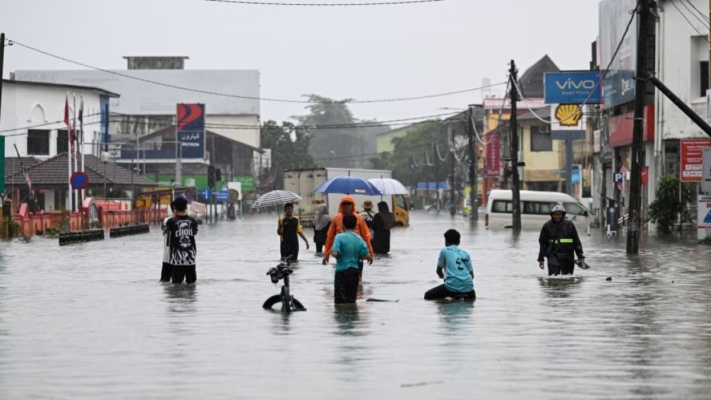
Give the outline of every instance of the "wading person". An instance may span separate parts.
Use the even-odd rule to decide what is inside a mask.
[[[560,203],[553,206],[550,212],[551,220],[547,221],[543,226],[539,238],[540,249],[538,257],[539,267],[544,270],[544,257],[548,259],[548,275],[572,275],[574,271],[574,257],[576,254],[580,262],[584,264],[583,248],[576,229],[573,222],[565,219],[566,210]]]
[[[385,202],[380,202],[376,205],[378,206],[378,211],[373,220],[373,237],[371,241],[374,253],[379,254],[385,254],[389,253],[390,247],[390,234],[395,222],[393,214],[389,210],[388,204]]]
[[[367,259],[370,265],[372,262],[372,257],[368,248],[364,240],[353,231],[357,224],[357,217],[353,214],[348,214],[343,217],[342,222],[345,232],[336,235],[333,245],[331,253],[337,260],[334,283],[334,300],[335,304],[355,303],[358,289],[360,275],[359,263],[361,263],[363,258]]]
[[[313,222],[314,234],[313,240],[316,246],[316,256],[323,256],[323,248],[326,242],[328,231],[331,221],[331,217],[328,213],[328,206],[321,204],[318,209]]]
[[[161,227],[163,234],[163,244],[164,250],[163,255],[161,276],[160,281],[163,282],[170,282],[172,274],[172,268],[170,264],[170,253],[169,238],[167,234],[167,222],[173,216],[169,216],[164,219],[162,223]],[[174,202],[171,201],[170,206],[171,213],[174,214]]]
[[[369,256],[372,256],[373,252],[370,239],[371,239],[370,231],[362,217],[355,211],[355,201],[353,197],[346,195],[341,200],[339,207],[339,213],[332,217],[331,224],[328,231],[322,262],[325,266],[328,262],[336,234],[345,232],[342,221],[345,215],[353,215],[357,218],[357,222],[353,232],[362,238],[368,247],[369,251]],[[362,280],[363,264],[361,260],[359,264],[360,275]]]
[[[371,233],[372,237],[373,229],[373,221],[376,214],[373,210],[373,203],[369,200],[365,200],[362,206],[363,210],[358,213],[363,219]]]
[[[197,251],[195,237],[198,231],[198,226],[195,219],[187,215],[187,200],[183,197],[178,197],[173,202],[174,212],[174,216],[167,221],[166,226],[166,232],[168,243],[170,250],[170,263],[172,271],[172,283],[177,284],[182,283],[184,279],[188,284],[196,282],[196,255]]]
[[[296,264],[298,261],[299,248],[298,235],[305,241],[307,251],[309,248],[309,244],[307,239],[302,230],[299,218],[293,215],[294,209],[293,204],[287,203],[284,207],[284,211],[285,215],[279,219],[277,232],[280,236],[281,241],[280,246],[281,258],[283,259],[290,256],[289,261]]]
[[[426,292],[424,296],[425,300],[443,299],[448,297],[469,299],[474,300],[476,296],[473,279],[474,275],[469,253],[459,247],[460,241],[460,233],[454,229],[450,229],[444,233],[445,243],[445,247],[440,252],[437,264],[436,272],[438,276],[444,280],[444,284],[436,287]]]

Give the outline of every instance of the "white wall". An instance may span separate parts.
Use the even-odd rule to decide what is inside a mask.
[[[680,98],[689,105],[694,101],[702,98],[699,93],[699,61],[708,61],[708,28],[699,21],[704,19],[692,8],[693,14],[677,0],[676,7],[669,1],[660,1],[660,20],[656,30],[659,36],[657,51],[657,77]],[[662,104],[657,111],[657,133],[663,133],[662,139],[703,138],[707,137],[696,125],[663,95],[657,90],[657,104]],[[709,5],[707,0],[690,0],[693,5],[705,15],[709,16]],[[680,9],[693,26],[679,13]]]
[[[217,133],[229,138],[246,144],[258,148],[260,147],[260,123],[258,115],[213,115],[207,114],[205,122],[207,130]],[[229,127],[218,127],[221,125],[229,125]]]
[[[81,94],[84,98],[84,151],[89,154],[93,148],[92,140],[101,136],[94,133],[100,131],[100,97],[98,92],[91,90],[82,91],[75,88],[68,88],[53,86],[28,85],[16,82],[5,81],[3,85],[2,104],[0,127],[1,134],[6,136],[5,153],[7,157],[16,157],[15,144],[22,157],[27,156],[27,137],[28,127],[37,126],[33,129],[50,130],[50,147],[48,156],[34,156],[41,159],[45,159],[56,155],[56,146],[57,130],[63,130],[67,128],[63,121],[64,117],[65,100],[69,89],[70,93],[70,117],[73,111],[73,103],[72,94],[76,94],[76,108],[79,109]]]

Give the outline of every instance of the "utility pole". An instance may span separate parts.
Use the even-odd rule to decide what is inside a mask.
[[[470,222],[478,222],[478,214],[477,193],[478,189],[477,180],[477,174],[478,154],[473,137],[473,113],[471,105],[468,107],[467,120],[468,137],[469,159],[470,198],[470,203],[471,209]]]
[[[641,171],[643,139],[644,111],[647,83],[647,47],[649,39],[650,11],[650,5],[649,0],[640,0],[638,11],[638,42],[637,53],[634,115],[633,136],[631,158],[631,173],[629,207],[628,230],[626,248],[626,254],[638,254],[639,248],[639,232],[642,224],[641,213]]]
[[[520,187],[519,189],[518,158],[519,144],[517,126],[517,107],[518,95],[516,82],[517,82],[517,71],[514,60],[511,60],[510,72],[511,88],[510,96],[511,100],[511,113],[510,122],[511,132],[511,156],[512,178],[512,204],[513,208],[512,213],[512,228],[514,232],[520,232],[521,228]]]
[[[2,82],[3,76],[4,56],[5,40],[5,35],[4,33],[0,33],[0,111],[1,113],[2,100],[3,86]]]
[[[455,149],[456,151],[454,134],[452,134],[451,139],[451,144],[452,148],[451,153],[452,158],[451,161],[451,172],[450,195],[450,205],[451,203],[450,212],[450,216],[455,216],[457,207],[455,201],[455,166],[456,164]]]

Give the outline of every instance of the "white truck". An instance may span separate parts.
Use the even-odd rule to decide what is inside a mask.
[[[379,178],[391,178],[393,173],[389,170],[350,169],[346,168],[314,168],[306,169],[284,170],[284,189],[300,195],[303,199],[295,204],[295,213],[300,219],[303,225],[310,226],[318,208],[321,204],[327,204],[329,208],[329,215],[335,215],[338,211],[338,205],[344,194],[333,194],[316,193],[315,189],[325,181],[338,176],[354,176],[366,179]],[[388,203],[389,209],[395,215],[396,223],[405,226],[409,226],[409,205],[404,195],[373,196],[352,195],[356,201],[356,209],[361,212],[363,201],[371,200],[377,213],[377,203],[381,201]]]

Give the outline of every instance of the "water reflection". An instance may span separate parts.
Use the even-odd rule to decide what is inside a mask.
[[[183,284],[161,283],[168,302],[168,311],[172,313],[190,313],[195,311],[194,303],[197,301],[197,284]]]
[[[472,322],[471,318],[475,305],[476,301],[468,300],[446,300],[436,300],[437,306],[437,311],[441,321],[443,322],[443,334],[447,336],[456,335],[465,327],[470,327]]]
[[[538,277],[539,283],[544,290],[544,294],[549,298],[560,299],[569,298],[571,295],[571,291],[581,284],[583,280],[583,277],[569,276],[548,276],[544,277]]]
[[[338,336],[362,336],[368,334],[362,325],[361,314],[358,304],[339,304],[334,306],[334,310],[333,314],[336,324]]]

